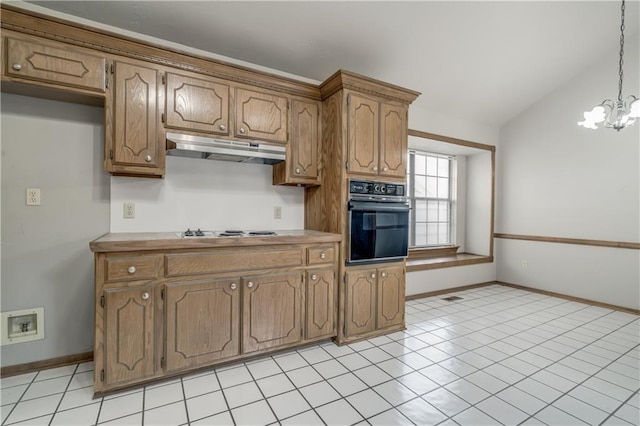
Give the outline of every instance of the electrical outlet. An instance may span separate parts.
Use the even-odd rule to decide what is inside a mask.
[[[41,196],[40,189],[38,188],[27,188],[26,191],[26,205],[31,206],[39,206],[41,203]]]
[[[123,203],[123,218],[135,218],[135,203],[131,202],[126,202],[128,203]]]
[[[522,260],[521,262],[521,266],[523,269],[527,269],[528,267],[528,261],[526,260]]]
[[[275,206],[274,209],[274,219],[281,219],[282,215],[282,211],[281,206]]]

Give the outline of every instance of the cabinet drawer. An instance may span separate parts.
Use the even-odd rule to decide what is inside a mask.
[[[330,246],[326,246],[322,247],[313,247],[307,248],[307,264],[311,265],[315,264],[328,263],[334,262],[335,258],[335,252],[334,247]]]
[[[123,281],[145,279],[153,279],[158,277],[160,258],[159,256],[139,256],[134,257],[117,257],[105,259],[105,270],[106,276],[105,280],[108,282],[113,281]]]
[[[101,92],[105,92],[105,59],[80,52],[40,44],[32,42],[8,38],[6,47],[7,55],[6,68],[5,73],[10,76],[53,83]]]
[[[224,250],[199,254],[167,254],[165,260],[167,277],[175,277],[199,274],[204,274],[270,268],[290,267],[301,266],[303,262],[301,249],[297,248],[287,249],[257,250],[253,251],[247,250]]]

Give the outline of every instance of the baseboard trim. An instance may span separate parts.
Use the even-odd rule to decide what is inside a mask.
[[[640,316],[640,310],[614,305],[583,298],[576,297],[564,294],[534,288],[500,281],[494,283],[509,287],[546,295],[561,298],[567,300],[591,305],[604,308],[628,313]]]
[[[491,285],[499,283],[495,281],[491,281],[487,282],[466,285],[428,292],[406,296],[404,300],[413,300],[427,297],[431,297],[449,293],[477,288]]]
[[[48,369],[79,363],[93,361],[93,351],[90,352],[87,352],[73,355],[69,355],[45,360],[10,366],[0,368],[0,377],[7,377]]]

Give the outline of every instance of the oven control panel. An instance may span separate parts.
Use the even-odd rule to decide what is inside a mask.
[[[405,197],[405,185],[396,183],[374,181],[356,180],[349,180],[349,194],[365,195],[385,197]]]

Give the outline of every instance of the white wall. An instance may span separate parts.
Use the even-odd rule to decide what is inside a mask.
[[[304,188],[272,186],[272,166],[185,158],[167,156],[166,178],[161,180],[119,177],[111,177],[111,232],[149,232],[182,231],[188,228],[205,230],[246,229],[304,229]],[[123,219],[123,202],[135,202],[136,217],[132,219]],[[274,206],[281,206],[282,219],[274,219]]]
[[[493,237],[491,230],[491,205],[492,175],[491,152],[486,151],[467,157],[466,223],[466,235],[465,233],[466,252],[486,256],[490,256],[490,244]]]
[[[590,109],[604,99],[617,97],[617,56],[612,53],[517,117],[501,130],[498,162],[499,192],[497,232],[516,234],[633,242],[640,243],[640,124],[617,132],[612,129],[587,130],[576,125],[585,110]],[[499,280],[636,309],[640,309],[640,251],[636,250],[543,243],[511,240],[495,240]],[[625,46],[624,95],[639,94],[639,51],[638,34],[627,38]],[[522,267],[522,260],[527,261],[527,269]]]
[[[9,311],[44,307],[44,339],[1,347],[1,365],[7,366],[91,351],[93,347],[94,278],[93,271],[93,257],[88,245],[90,241],[109,231],[109,177],[102,169],[103,133],[103,109],[99,108],[45,100],[3,93],[1,109],[2,172],[1,187],[1,247],[1,311]],[[25,188],[41,188],[41,206],[25,206]]]

